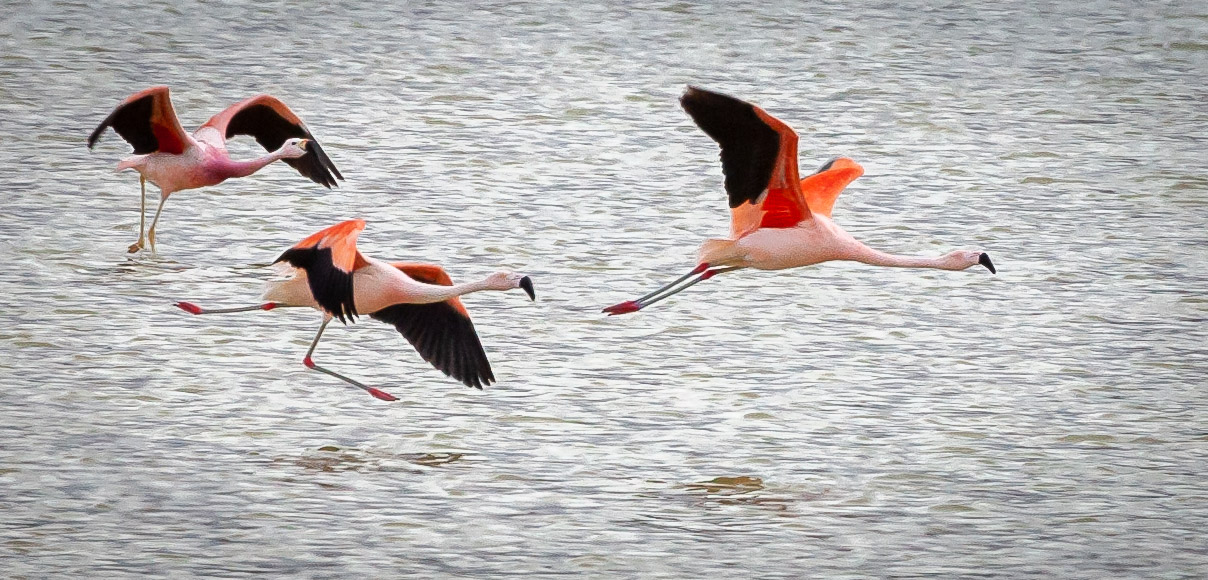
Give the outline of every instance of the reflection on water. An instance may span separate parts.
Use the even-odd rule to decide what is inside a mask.
[[[304,469],[325,472],[372,470],[395,470],[400,468],[398,461],[400,460],[427,467],[439,467],[449,465],[462,460],[466,453],[413,453],[398,455],[375,455],[374,453],[356,449],[343,449],[334,445],[326,445],[318,448],[316,452],[310,452],[291,460],[276,458],[274,462],[288,461]],[[414,470],[417,474],[422,471]]]
[[[691,490],[701,491],[713,495],[735,495],[744,494],[764,489],[762,480],[757,477],[739,476],[737,477],[717,477],[707,482],[687,485],[684,487]]]
[[[0,372],[10,378],[0,392],[0,554],[11,577],[232,576],[587,576],[704,577],[737,572],[768,577],[823,576],[1202,577],[1208,572],[1201,531],[1208,527],[1203,379],[1208,315],[1208,177],[1204,177],[1208,22],[1199,3],[1066,2],[1034,7],[978,3],[916,9],[895,4],[477,3],[473,4],[263,3],[249,5],[35,2],[0,19],[0,246],[8,261],[0,273]],[[845,153],[868,170],[837,202],[835,220],[874,247],[907,254],[980,246],[994,255],[1000,274],[887,270],[848,264],[716,278],[635,316],[607,319],[598,309],[659,285],[688,268],[697,243],[727,230],[716,146],[677,108],[676,96],[690,82],[752,99],[798,130],[803,168]],[[242,305],[258,296],[270,261],[302,236],[350,216],[370,221],[362,249],[380,258],[440,262],[459,280],[506,268],[531,274],[544,291],[537,304],[505,294],[466,298],[500,383],[482,393],[462,388],[425,364],[391,328],[369,320],[325,333],[323,362],[401,397],[387,406],[299,364],[319,318],[299,310],[193,319],[170,306],[173,300]],[[159,227],[159,253],[124,254],[137,234],[138,179],[110,171],[130,149],[111,133],[90,153],[84,138],[122,97],[158,83],[169,84],[186,127],[252,93],[274,93],[299,111],[348,180],[329,193],[280,164],[250,178],[172,196]],[[246,138],[231,147],[239,159],[260,154]]]
[[[761,478],[748,476],[726,477],[722,476],[703,483],[688,484],[683,486],[689,492],[702,495],[700,504],[705,505],[712,503],[720,506],[755,506],[786,513],[795,502],[794,498],[773,496],[763,492],[767,491]]]

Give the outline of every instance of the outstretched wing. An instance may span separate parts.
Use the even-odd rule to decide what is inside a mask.
[[[269,95],[259,95],[244,100],[229,107],[208,120],[201,128],[211,127],[217,130],[225,140],[238,135],[250,135],[268,151],[278,150],[288,138],[304,138],[309,140],[307,152],[303,157],[282,160],[293,167],[302,175],[328,188],[337,185],[337,179],[345,179],[304,124],[282,101]]]
[[[365,224],[364,220],[354,219],[337,224],[311,235],[280,255],[273,263],[284,262],[306,271],[309,288],[315,300],[324,310],[344,323],[357,316],[354,299],[353,272],[368,263],[356,248],[356,241]]]
[[[185,150],[191,142],[187,134],[181,126],[171,103],[168,86],[155,86],[132,95],[119,104],[91,134],[88,139],[88,148],[92,148],[107,127],[111,127],[125,140],[134,147],[134,154],[146,154],[156,152],[179,154]]]
[[[843,157],[837,157],[827,162],[814,173],[800,181],[800,189],[808,207],[813,212],[830,217],[834,203],[840,193],[853,181],[863,175],[864,171],[862,167],[852,159]]]
[[[447,375],[471,387],[480,389],[495,380],[488,360],[469,316],[459,299],[455,298],[447,301],[427,304],[398,304],[373,312],[370,317],[393,325],[427,362]],[[439,266],[427,264],[396,263],[391,264],[415,280],[424,283],[448,286],[453,284],[447,273]]]
[[[754,105],[726,95],[690,86],[680,99],[681,105],[699,127],[719,144],[726,189],[732,214],[732,233],[737,236],[761,227],[777,228],[790,227],[809,216],[810,209],[801,195],[797,163],[797,136],[791,128]]]

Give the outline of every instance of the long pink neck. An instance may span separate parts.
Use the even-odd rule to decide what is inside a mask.
[[[941,256],[937,258],[932,258],[913,256],[906,256],[891,254],[879,251],[860,244],[860,248],[849,259],[863,263],[877,266],[915,268],[929,268],[949,270],[960,270]]]
[[[268,165],[283,158],[283,153],[280,151],[275,151],[251,160],[243,161],[229,159],[229,158],[221,160],[216,163],[216,170],[222,174],[224,178],[232,178],[245,177],[253,174]]]
[[[408,291],[405,300],[410,303],[427,303],[442,302],[466,294],[480,291],[497,289],[490,286],[485,279],[480,281],[455,284],[451,286],[432,285],[426,284],[418,291]]]

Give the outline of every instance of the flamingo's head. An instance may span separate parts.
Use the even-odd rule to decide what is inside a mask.
[[[290,138],[285,141],[281,148],[282,158],[290,159],[302,157],[308,153],[308,148],[310,144],[310,140],[305,138]]]
[[[958,250],[948,254],[944,258],[950,265],[952,270],[962,270],[979,265],[983,266],[993,274],[996,274],[996,269],[987,253],[975,250]]]
[[[518,288],[523,289],[530,299],[535,301],[535,290],[531,279],[529,276],[508,272],[498,272],[486,278],[486,282],[490,289],[503,291]]]

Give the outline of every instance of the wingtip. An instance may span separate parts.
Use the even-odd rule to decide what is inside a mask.
[[[89,136],[87,140],[87,146],[89,150],[92,150],[99,139],[106,126],[103,122],[102,124],[95,129]]]
[[[489,363],[484,357],[476,370],[472,370],[462,378],[458,379],[466,386],[477,390],[482,391],[496,381]],[[457,378],[457,373],[452,373],[444,371],[450,377]]]
[[[695,98],[704,91],[699,87],[689,84],[685,88],[679,99],[681,104],[685,104]]]
[[[712,97],[720,97],[733,99],[735,98],[726,94],[701,87],[697,85],[687,85],[687,86],[681,98],[681,101],[688,99],[696,99]]]
[[[699,105],[703,96],[709,92],[694,85],[687,85],[684,91],[679,98],[679,103],[683,109],[687,110],[691,109],[694,105]]]

